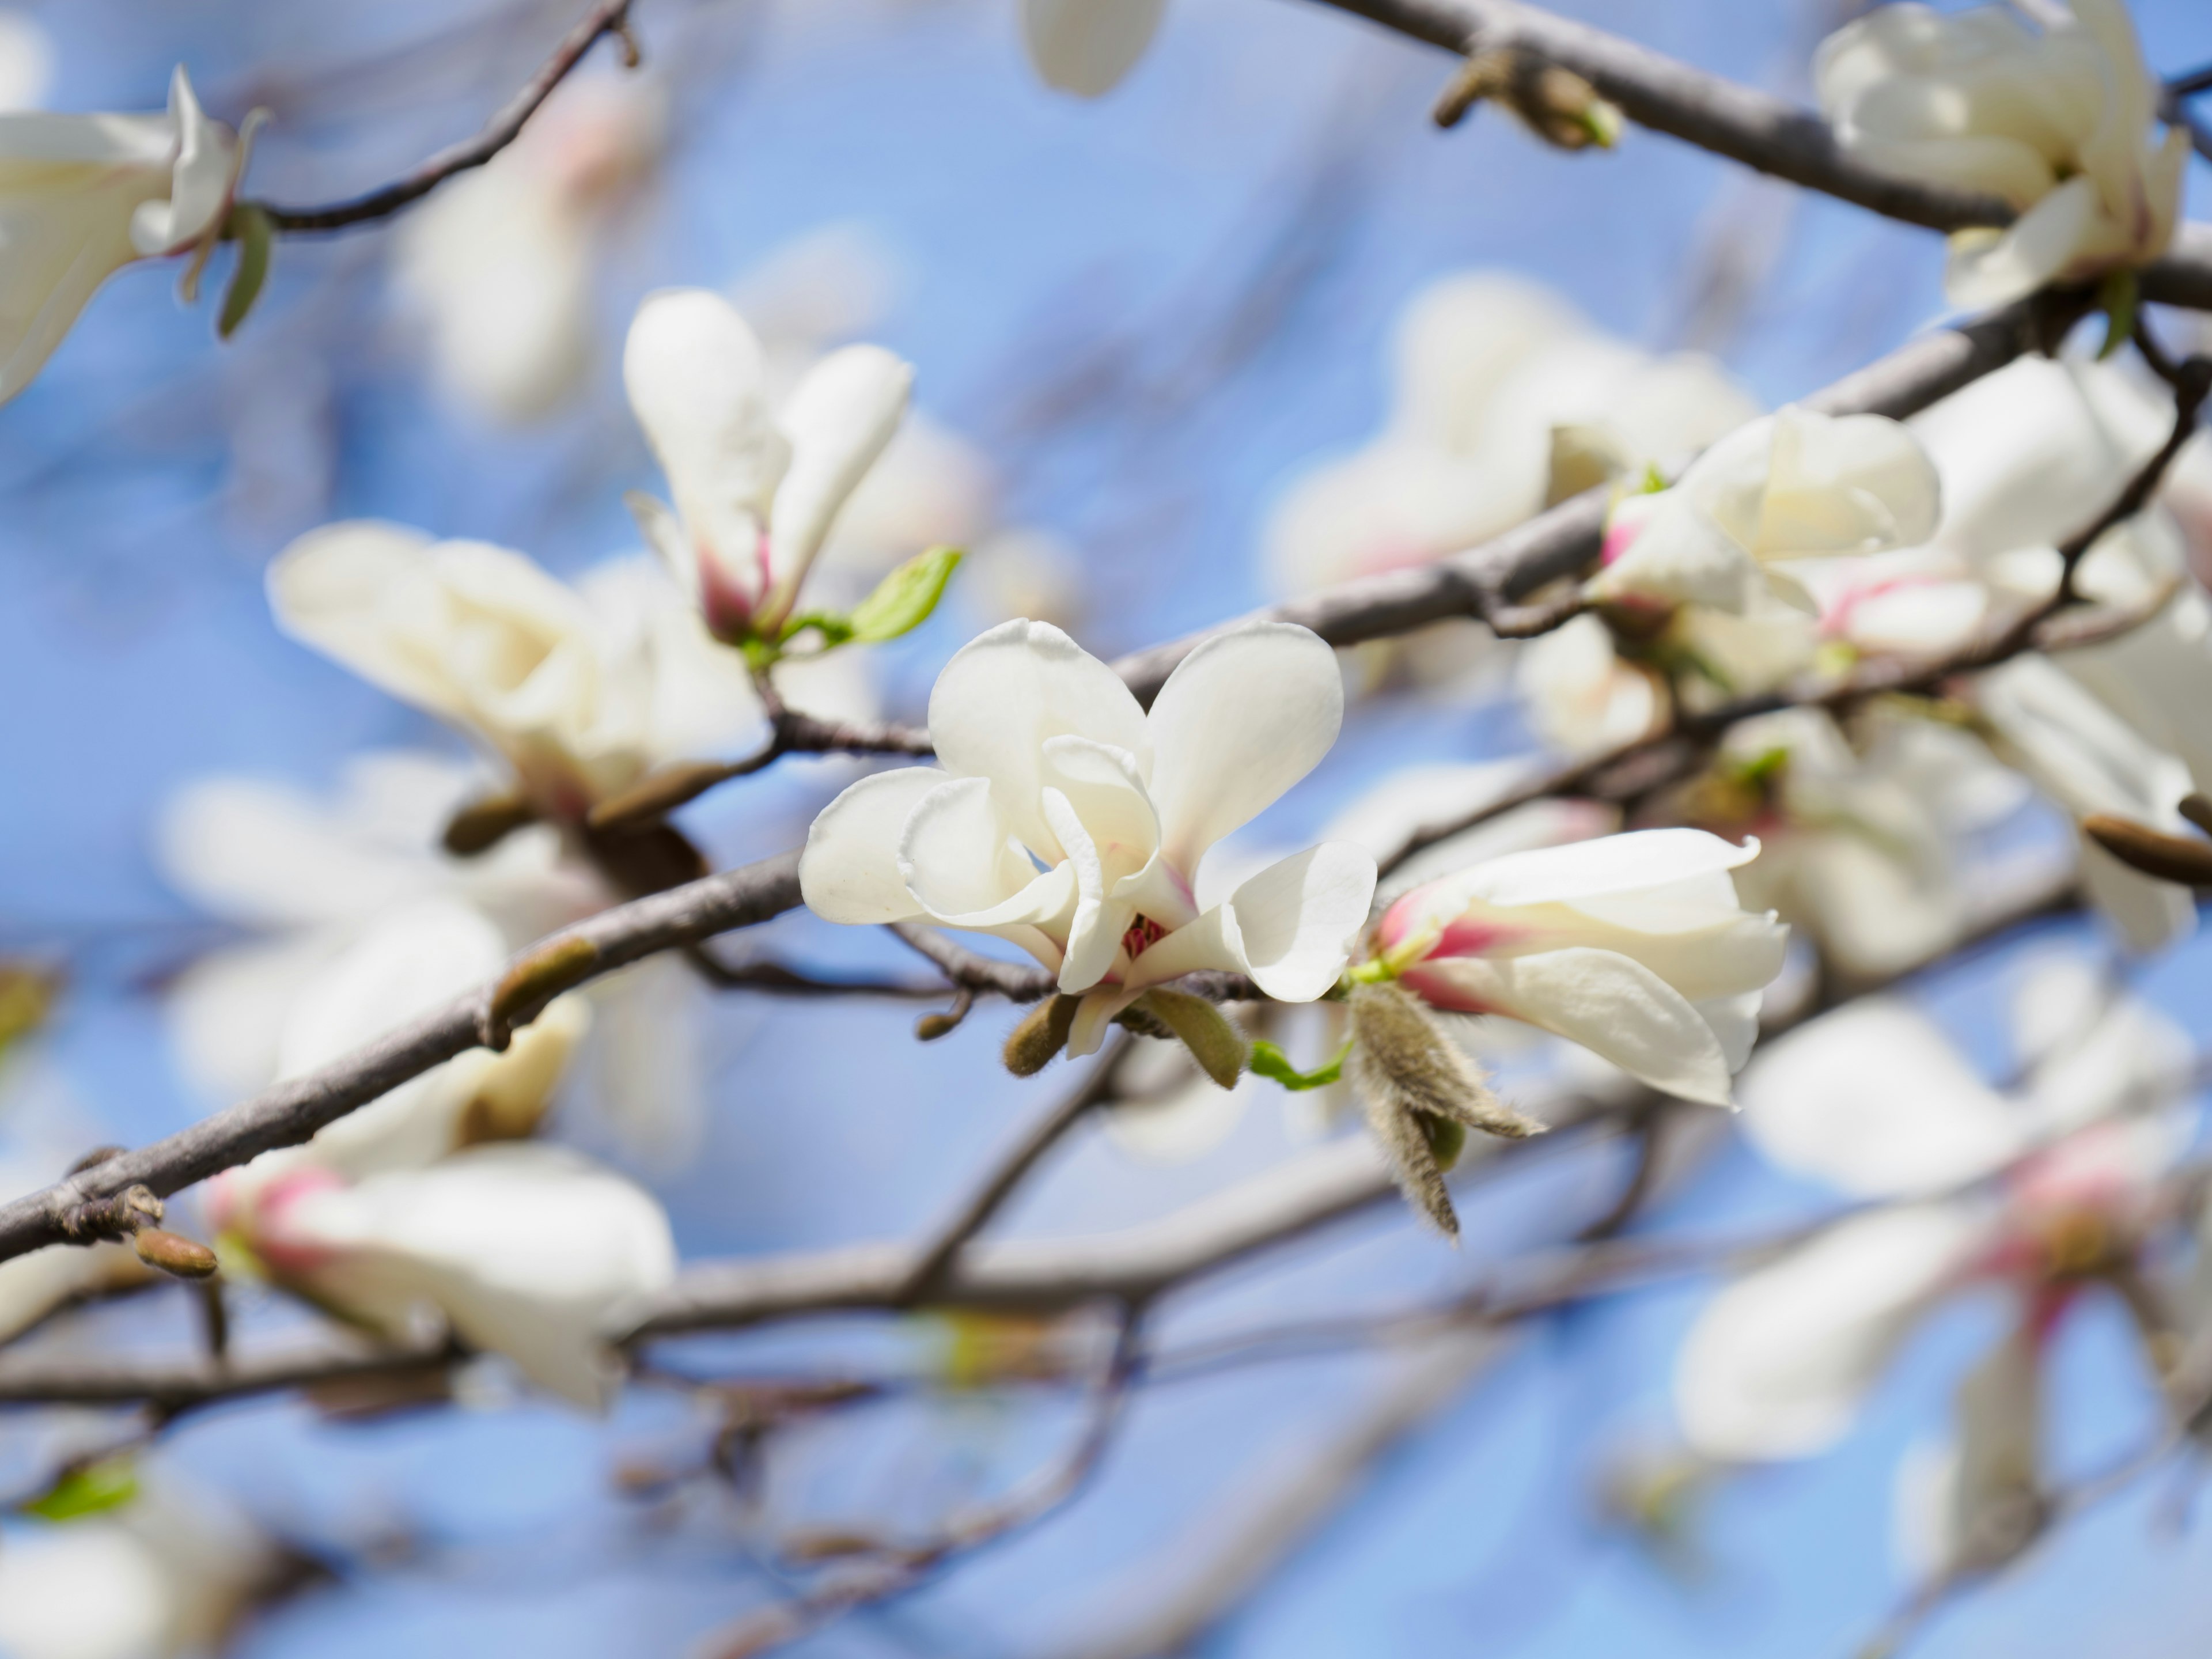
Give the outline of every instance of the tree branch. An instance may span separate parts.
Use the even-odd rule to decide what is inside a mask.
[[[516,139],[532,115],[602,36],[614,34],[624,40],[628,60],[634,68],[636,50],[628,43],[628,15],[634,0],[597,0],[584,17],[563,39],[531,81],[474,137],[437,152],[403,178],[363,195],[327,205],[290,208],[263,204],[271,223],[277,231],[292,234],[330,232],[386,218],[429,193],[447,179],[484,164]]]

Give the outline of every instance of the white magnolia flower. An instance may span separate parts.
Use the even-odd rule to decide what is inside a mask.
[[[895,434],[906,408],[913,377],[912,367],[878,346],[851,345],[830,353],[812,367],[777,410],[769,407],[769,381],[759,342],[735,307],[709,291],[687,289],[654,295],[637,312],[625,348],[624,378],[632,407],[661,465],[674,499],[673,511],[643,494],[627,497],[645,538],[694,599],[713,633],[722,639],[775,638],[793,613],[799,586],[843,507]]]
[[[1649,1085],[1687,1100],[1729,1105],[1731,1076],[1746,1064],[1755,1038],[1761,992],[1782,969],[1787,931],[1772,915],[1743,911],[1729,872],[1758,856],[1756,841],[1740,848],[1698,830],[1660,829],[1503,856],[1417,889],[1392,904],[1375,930],[1381,958],[1407,988],[1437,1008],[1515,1018],[1579,1043]]]
[[[1529,642],[1516,660],[1515,684],[1540,737],[1551,745],[1571,754],[1599,753],[1628,744],[1656,730],[1669,709],[1666,683],[1653,670],[1620,657],[1606,624],[1596,616],[1583,615]]]
[[[1205,641],[1177,666],[1147,714],[1119,678],[1054,627],[1018,620],[989,630],[955,654],[933,690],[928,720],[941,765],[879,774],[847,789],[814,823],[800,867],[808,906],[828,921],[859,924],[915,919],[994,933],[1018,943],[1057,974],[1062,993],[1086,994],[1069,1046],[1079,1055],[1097,1047],[1107,1021],[1149,986],[1204,968],[1245,972],[1277,1000],[1309,1001],[1334,986],[1373,893],[1376,864],[1364,848],[1328,842],[1271,866],[1202,915],[1194,899],[1200,861],[1213,844],[1264,810],[1313,768],[1333,744],[1342,719],[1342,684],[1333,653],[1307,629],[1256,623]]]
[[[446,823],[488,781],[473,769],[436,755],[393,751],[353,757],[328,799],[260,780],[217,777],[195,781],[166,805],[159,827],[156,857],[171,884],[204,910],[246,931],[246,938],[198,958],[170,987],[164,1012],[185,1078],[217,1104],[229,1104],[376,1033],[342,1018],[365,996],[375,996],[379,1018],[392,1025],[495,974],[511,953],[621,897],[547,825],[527,825],[471,858],[453,857],[438,845]],[[659,1166],[682,1157],[696,1139],[702,1100],[697,1032],[700,991],[681,963],[662,957],[596,981],[581,994],[592,1010],[592,1098],[629,1152]],[[332,1128],[333,1134],[354,1135],[401,1097],[434,1091],[446,1104],[429,1115],[446,1132],[468,1109],[486,1074],[479,1054],[452,1061]]]
[[[2189,768],[2179,758],[2155,748],[2047,658],[2027,653],[1976,678],[1972,693],[1975,705],[2039,786],[2076,819],[2093,814],[2116,814],[2172,835],[2190,833],[2178,805],[2193,788]],[[2194,932],[2196,908],[2187,890],[2142,874],[2081,836],[2081,878],[2093,899],[2136,951],[2156,951]]]
[[[665,761],[721,748],[757,726],[762,714],[742,662],[708,638],[697,620],[657,579],[621,562],[589,574],[580,589],[562,583],[519,553],[476,541],[437,542],[420,531],[359,520],[324,527],[296,540],[270,567],[270,599],[280,627],[390,693],[450,721],[507,763],[537,810],[555,821],[571,823]]]
[[[146,1478],[128,1504],[112,1512],[51,1524],[28,1523],[10,1527],[0,1539],[0,1650],[14,1659],[175,1659],[222,1650],[255,1593],[281,1577],[283,1562],[268,1539],[233,1508],[204,1492],[182,1490],[166,1479]]]
[[[1652,462],[1704,447],[1758,416],[1760,406],[1713,360],[1693,353],[1656,357],[1599,331],[1551,290],[1506,272],[1474,271],[1442,279],[1407,303],[1395,330],[1392,410],[1384,430],[1355,453],[1317,465],[1294,483],[1272,512],[1265,536],[1267,560],[1279,587],[1296,593],[1439,558],[1497,536],[1556,501]]]
[[[1777,1261],[1741,1278],[1711,1301],[1684,1343],[1674,1382],[1678,1416],[1693,1449],[1725,1461],[1795,1458],[1825,1449],[1845,1431],[1898,1346],[1938,1301],[1978,1282],[2008,1285],[2051,1314],[2079,1289],[2082,1271],[2124,1256],[2150,1220],[2157,1182],[2185,1144],[2186,1124],[2166,1109],[2186,1084],[2194,1053],[2187,1035],[2144,1006],[2100,988],[2077,963],[2045,963],[2027,976],[2014,1006],[2015,1047],[2029,1063],[2025,1086],[2004,1096],[1984,1083],[1938,1029],[1899,999],[1875,998],[1852,1004],[1774,1043],[1743,1079],[1743,1130],[1783,1170],[1825,1181],[1852,1198],[1890,1200],[1887,1206],[1847,1218]]]
[[[1736,431],[1705,451],[1670,489],[1626,497],[1613,511],[1604,544],[1605,569],[1587,586],[1593,599],[1658,606],[1693,604],[1742,614],[1767,592],[1809,613],[1818,609],[1799,580],[1780,567],[1810,558],[1873,553],[1926,541],[1939,520],[1940,484],[1933,465],[1906,427],[1881,416],[1828,416],[1794,405]]]
[[[510,145],[482,167],[448,181],[401,222],[395,236],[393,279],[403,300],[425,321],[435,378],[448,394],[495,420],[518,423],[545,415],[575,392],[592,360],[593,264],[615,212],[650,167],[661,146],[665,112],[660,90],[643,76],[609,75],[563,81]]]
[[[604,1407],[619,1374],[605,1347],[605,1322],[625,1302],[668,1285],[675,1274],[675,1249],[664,1212],[648,1192],[562,1148],[512,1143],[468,1147],[424,1168],[388,1170],[351,1182],[312,1160],[295,1164],[272,1176],[218,1187],[217,1213],[277,1281],[398,1340],[421,1334],[426,1314],[474,1347],[505,1355],[533,1382],[588,1408]]]
[[[1115,87],[1140,58],[1157,32],[1167,0],[1021,0],[1024,39],[1035,69],[1050,87],[1085,97],[1099,97]]]
[[[154,115],[0,112],[0,243],[7,251],[0,269],[0,400],[15,396],[34,377],[100,285],[113,272],[136,259],[206,250],[222,230],[248,149],[228,126],[204,116],[182,65],[173,75],[167,112]]]
[[[1829,963],[1850,980],[1885,977],[1933,959],[1962,939],[1974,914],[1974,862],[1962,854],[1966,837],[1992,827],[2026,805],[2028,787],[1966,732],[1925,720],[1872,713],[1862,724],[1858,750],[1825,713],[1797,708],[1740,723],[1723,743],[1714,777],[1696,793],[1689,809],[1705,827],[1729,836],[1757,833],[1763,855],[1739,878],[1750,903],[1771,905],[1811,935]]]
[[[2147,69],[2124,0],[2054,0],[2036,9],[2040,28],[2012,7],[1986,6],[1948,15],[1917,3],[1882,6],[1824,41],[1814,65],[1820,101],[1847,152],[1894,175],[1996,195],[2021,211],[2011,227],[1954,233],[1946,291],[1956,305],[2004,304],[2054,281],[2079,282],[2157,258],[2169,244],[2177,218],[2189,137],[2177,126],[2152,140],[2160,88]]]

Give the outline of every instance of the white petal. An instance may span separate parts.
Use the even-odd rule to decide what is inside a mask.
[[[1075,902],[1078,873],[1070,861],[1042,873],[1012,845],[988,784],[979,778],[941,779],[908,812],[898,846],[898,864],[908,891],[934,920],[949,926],[987,930],[1017,926],[1063,925]]]
[[[52,1245],[0,1262],[0,1343],[11,1340],[73,1299],[148,1283],[153,1274],[128,1247],[111,1242],[89,1246]]]
[[[1690,1446],[1709,1457],[1746,1461],[1802,1457],[1824,1449],[1842,1436],[1890,1357],[1931,1300],[1948,1286],[1985,1233],[1981,1219],[1965,1206],[1929,1205],[1881,1211],[1843,1222],[1783,1260],[1739,1279],[1714,1297],[1695,1323],[1678,1358],[1675,1378],[1677,1412]]]
[[[1692,1004],[1651,970],[1626,957],[1602,950],[1576,948],[1500,961],[1475,957],[1438,958],[1419,963],[1403,976],[1407,986],[1437,1007],[1505,1015],[1575,1042],[1652,1087],[1686,1100],[1722,1107],[1730,1105],[1728,1055],[1716,1034]]]
[[[928,724],[941,763],[954,775],[988,778],[1014,835],[1039,855],[1051,860],[1060,850],[1042,815],[1043,746],[1048,738],[1080,735],[1133,755],[1140,775],[1150,774],[1152,757],[1144,712],[1121,678],[1057,628],[1017,619],[991,629],[957,653],[939,676],[930,698]]]
[[[923,908],[909,892],[899,867],[899,848],[908,820],[924,797],[947,781],[947,774],[933,767],[913,767],[872,775],[848,787],[817,816],[811,828],[799,870],[802,896],[809,908],[829,921],[854,924],[884,923],[920,916]]]
[[[1775,415],[1771,472],[1761,496],[1757,535],[1748,545],[1761,558],[1871,552],[1924,542],[1934,533],[1941,516],[1941,483],[1935,465],[1907,426],[1877,415],[1830,416],[1792,405]]]
[[[1820,1179],[1855,1197],[1913,1196],[1940,1192],[1996,1171],[2026,1148],[2028,1117],[1988,1086],[1937,1027],[1896,998],[1869,998],[1823,1016],[1763,1049],[1741,1080],[1742,1131],[1766,1158],[1784,1169]]]
[[[1123,982],[1145,987],[1206,968],[1245,972],[1270,998],[1290,1002],[1312,1001],[1334,986],[1346,963],[1352,941],[1366,919],[1376,877],[1374,859],[1364,848],[1344,842],[1327,842],[1278,863],[1242,884],[1230,900],[1159,941],[1136,958]]]
[[[465,1341],[507,1356],[538,1384],[590,1408],[604,1407],[617,1373],[605,1350],[602,1327],[618,1305],[672,1281],[676,1252],[659,1204],[642,1188],[561,1148],[525,1143],[469,1148],[426,1170],[387,1174],[299,1200],[287,1218],[298,1237],[338,1254],[337,1265],[317,1279],[341,1296],[349,1289],[368,1300],[370,1316],[388,1323],[392,1310],[418,1300],[435,1304]]]
[[[769,408],[766,374],[758,343],[743,318],[721,296],[703,289],[678,289],[651,295],[639,308],[628,335],[623,360],[624,383],[634,411],[662,466],[694,555],[709,566],[702,574],[731,585],[731,602],[757,603],[767,583],[758,564],[760,533],[768,522],[772,499],[790,461],[788,444]]]
[[[143,1659],[181,1649],[179,1624],[187,1598],[185,1589],[150,1545],[114,1521],[96,1516],[40,1530],[11,1529],[0,1559],[0,1647],[15,1659]]]
[[[1261,623],[1205,641],[1175,668],[1156,699],[1148,721],[1153,751],[1151,789],[1160,818],[1163,852],[1170,866],[1188,878],[1212,844],[1252,819],[1312,770],[1336,740],[1343,714],[1342,678],[1333,651],[1309,629],[1285,623]]]
[[[228,207],[233,185],[238,141],[228,127],[207,117],[201,108],[183,64],[173,70],[168,114],[177,135],[177,149],[167,201],[143,203],[132,216],[131,239],[138,253],[155,255],[178,252],[207,234]]]
[[[1679,489],[1626,500],[1617,507],[1607,535],[1608,561],[1585,591],[1598,601],[1647,600],[1668,604],[1695,604],[1738,614],[1751,609],[1766,590],[1766,581],[1751,552]]]
[[[1567,902],[1644,891],[1707,878],[1740,867],[1758,856],[1759,842],[1750,839],[1741,847],[1703,830],[1666,829],[1633,832],[1508,854],[1436,884],[1440,910],[1450,898],[1454,911],[1475,898],[1502,908],[1558,901]]]
[[[1085,97],[1101,96],[1119,83],[1148,47],[1164,11],[1165,0],[1023,0],[1023,29],[1030,59],[1041,77],[1050,86]]]
[[[461,698],[445,667],[416,642],[439,623],[429,555],[434,538],[411,528],[375,520],[353,520],[325,526],[295,539],[270,564],[266,580],[270,601],[279,628],[392,693],[432,711],[450,715],[461,713]]]
[[[776,492],[770,521],[771,571],[765,614],[777,620],[787,614],[805,572],[820,550],[839,511],[896,433],[906,408],[914,376],[913,367],[879,346],[855,344],[830,354],[815,365],[796,387],[778,418],[790,447],[790,466]]]
[[[2046,285],[2075,262],[2094,230],[2099,205],[2094,181],[2083,175],[2066,181],[2039,201],[2009,227],[2002,230],[1980,229],[1954,233],[1945,281],[1946,297],[1955,306],[1980,308],[2008,304]]]

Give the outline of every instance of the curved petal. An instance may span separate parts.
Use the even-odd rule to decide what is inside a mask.
[[[1779,558],[1871,552],[1923,543],[1934,534],[1941,516],[1941,483],[1936,466],[1911,430],[1899,422],[1878,415],[1829,416],[1796,405],[1779,410],[1774,418],[1771,471],[1761,495],[1756,538],[1749,544],[1755,556]]]
[[[1957,1274],[1986,1229],[1975,1212],[1957,1205],[1927,1205],[1881,1211],[1847,1220],[1780,1261],[1737,1280],[1715,1297],[1698,1318],[1678,1357],[1674,1386],[1678,1415],[1689,1445],[1707,1456],[1734,1461],[1785,1459],[1820,1452],[1841,1437],[1892,1354],[1929,1304]]]
[[[1334,651],[1310,630],[1291,624],[1261,622],[1206,641],[1177,665],[1158,696],[1148,720],[1153,752],[1150,789],[1160,818],[1162,851],[1170,866],[1189,878],[1206,851],[1224,836],[1249,822],[1312,770],[1335,742],[1343,716],[1343,683]]]
[[[1128,688],[1107,665],[1085,653],[1060,629],[1018,618],[993,628],[962,648],[948,663],[932,691],[927,721],[941,763],[954,775],[989,779],[1013,835],[1042,857],[1054,860],[1061,850],[1042,817],[1043,745],[1050,738],[1082,736],[1128,752],[1142,776],[1149,774],[1152,759],[1144,713]]]
[[[617,1374],[606,1354],[602,1325],[622,1303],[671,1282],[677,1260],[667,1222],[659,1203],[641,1188],[562,1149],[531,1143],[468,1148],[427,1170],[379,1175],[349,1188],[324,1189],[288,1206],[286,1230],[336,1258],[312,1280],[342,1307],[358,1298],[369,1316],[387,1326],[417,1301],[434,1304],[471,1345],[506,1354],[536,1383],[589,1408],[604,1407]]]
[[[1607,563],[1585,586],[1589,598],[1602,602],[1644,600],[1665,605],[1695,604],[1739,615],[1749,610],[1766,590],[1765,580],[1749,550],[1686,495],[1686,484],[1658,495],[1630,497],[1616,507],[1607,536]]]
[[[176,134],[176,151],[167,200],[143,203],[133,214],[131,238],[138,253],[152,256],[179,252],[208,233],[230,202],[238,142],[229,127],[204,115],[182,64],[173,70],[168,113]]]
[[[1988,1085],[1936,1025],[1897,999],[1875,996],[1838,1009],[1781,1038],[1762,1051],[1741,1079],[1742,1131],[1764,1156],[1783,1168],[1823,1181],[1855,1197],[1897,1197],[1937,1193],[1993,1173],[2026,1149],[2027,1117]]]
[[[1051,87],[1085,97],[1101,96],[1118,84],[1143,54],[1156,33],[1164,10],[1165,0],[1023,0],[1023,30],[1029,55],[1040,76]]]
[[[769,406],[766,373],[758,342],[741,315],[721,296],[704,289],[678,289],[652,295],[639,307],[625,344],[623,376],[633,410],[664,471],[695,556],[707,560],[750,606],[767,585],[758,565],[760,534],[769,520],[772,499],[790,462],[789,447]]]
[[[900,848],[908,818],[925,797],[948,781],[947,774],[935,768],[915,767],[875,775],[850,786],[818,814],[810,830],[799,866],[800,893],[809,909],[829,921],[853,924],[885,923],[922,915],[923,907],[909,891],[900,867]]]
[[[1752,837],[1740,846],[1701,830],[1674,828],[1635,831],[1510,854],[1432,884],[1415,896],[1424,912],[1449,918],[1477,901],[1503,908],[1558,902],[1570,903],[1688,884],[1697,897],[1734,905],[1734,889],[1705,884],[1758,857],[1760,843]]]
[[[2038,290],[2072,265],[2096,226],[2099,198],[2094,180],[2079,175],[2054,188],[2004,230],[1978,229],[1954,233],[1945,279],[1945,295],[1954,305],[1979,308],[2006,304]]]
[[[763,625],[781,622],[789,612],[803,575],[827,538],[839,511],[893,437],[906,409],[914,376],[912,366],[881,347],[860,344],[834,351],[817,363],[800,381],[781,411],[779,422],[790,447],[790,466],[776,491],[769,521],[770,570]]]
[[[988,783],[978,778],[940,779],[939,785],[915,804],[906,818],[897,848],[898,867],[909,893],[932,919],[947,926],[981,930],[1063,923],[1076,902],[1077,873],[1068,861],[1041,874],[1012,842]]]
[[[1310,1001],[1328,992],[1343,971],[1353,940],[1366,919],[1376,878],[1375,860],[1364,848],[1349,842],[1327,842],[1275,864],[1243,884],[1229,900],[1154,944],[1134,959],[1123,981],[1133,987],[1151,986],[1204,968],[1246,972],[1268,997],[1288,1002]]]
[[[461,698],[441,665],[406,640],[435,623],[436,604],[429,554],[434,539],[415,529],[377,520],[351,520],[325,526],[296,538],[270,563],[265,581],[277,627],[386,690],[422,708],[450,716],[460,713]]]
[[[1576,948],[1504,960],[1469,957],[1436,959],[1418,963],[1402,976],[1406,986],[1437,1007],[1505,1015],[1577,1042],[1651,1087],[1685,1100],[1723,1107],[1731,1105],[1728,1056],[1718,1037],[1692,1003],[1647,967],[1610,951]]]

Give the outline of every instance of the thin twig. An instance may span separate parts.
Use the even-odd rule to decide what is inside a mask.
[[[403,178],[363,195],[327,205],[291,208],[264,204],[273,228],[289,234],[330,232],[386,218],[426,196],[449,178],[486,163],[518,137],[527,122],[601,37],[611,34],[622,39],[634,64],[635,48],[628,44],[628,15],[634,0],[598,0],[526,85],[475,137],[437,152]]]

